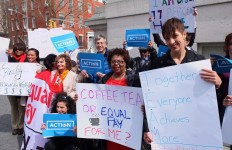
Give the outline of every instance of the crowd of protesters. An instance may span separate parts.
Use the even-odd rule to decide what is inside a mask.
[[[107,47],[107,40],[103,35],[99,35],[95,38],[96,52],[104,55],[104,72],[90,73],[84,70],[79,71],[78,60],[72,61],[67,54],[61,54],[57,56],[53,54],[48,55],[44,60],[44,64],[47,69],[42,69],[42,65],[39,64],[39,51],[34,48],[28,49],[26,52],[26,47],[23,43],[18,43],[14,45],[13,51],[7,49],[7,53],[9,56],[9,62],[25,62],[36,63],[38,64],[37,77],[39,77],[43,74],[47,74],[49,77],[49,87],[51,91],[57,94],[51,105],[51,113],[58,113],[62,114],[69,113],[76,113],[75,102],[78,101],[78,95],[76,91],[76,83],[94,83],[123,86],[141,87],[139,76],[139,72],[166,67],[176,65],[197,61],[206,59],[205,57],[195,52],[188,49],[189,42],[190,40],[182,22],[176,18],[171,18],[164,23],[162,29],[162,35],[169,50],[162,56],[158,58],[157,55],[157,51],[154,49],[151,40],[148,44],[148,47],[139,47],[140,57],[134,58],[130,58],[129,53],[126,49],[126,42],[123,43],[123,48],[116,48],[109,50]],[[45,149],[65,149],[64,144],[69,148],[66,149],[76,149],[77,146],[80,149],[97,149],[118,150],[131,149],[127,147],[110,141],[87,139],[81,139],[81,141],[65,138],[53,138],[45,144]],[[226,73],[218,75],[215,71],[202,68],[201,75],[202,79],[215,85],[217,92],[220,120],[222,120],[225,107],[232,105],[232,96],[228,94],[229,73]],[[25,109],[26,97],[20,96],[8,96],[11,108],[11,117],[12,135],[21,135],[23,132],[23,125]],[[149,131],[145,113],[144,111],[143,135],[144,143],[150,144],[154,139]],[[232,32],[226,36],[224,49],[226,54],[225,58],[232,59]],[[155,39],[157,42],[157,35],[155,35]],[[163,43],[157,43],[158,46]]]

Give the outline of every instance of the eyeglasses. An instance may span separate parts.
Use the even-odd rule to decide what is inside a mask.
[[[124,63],[124,61],[117,60],[113,60],[112,59],[111,64],[116,64],[116,63],[120,65],[123,65]]]
[[[232,46],[232,42],[228,44],[228,46]]]
[[[140,50],[140,53],[146,53],[148,51],[146,50]]]
[[[16,49],[13,51],[23,51],[25,50]]]
[[[61,96],[62,99],[67,99],[67,96]]]

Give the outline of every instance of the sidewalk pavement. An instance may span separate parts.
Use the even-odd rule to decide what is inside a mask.
[[[21,146],[22,140],[22,135],[12,135],[11,130],[11,118],[10,105],[8,100],[6,96],[2,96],[1,94],[0,99],[0,150],[19,150]]]
[[[11,132],[11,115],[9,102],[6,96],[4,96],[0,95],[0,150],[19,150],[21,146],[23,137],[21,136],[23,135],[12,135]],[[229,148],[228,147],[224,147],[224,150],[229,150]]]

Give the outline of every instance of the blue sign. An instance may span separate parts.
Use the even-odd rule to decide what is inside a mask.
[[[86,70],[90,75],[91,73],[96,74],[98,72],[104,73],[105,72],[104,69],[104,56],[103,54],[89,53],[79,53],[78,55],[80,66],[80,70]]]
[[[75,114],[44,114],[43,117],[43,121],[45,124],[47,129],[43,130],[42,134],[44,138],[53,137],[64,136],[68,136],[75,137],[76,135],[73,131],[74,126],[77,126],[77,119]]]
[[[214,70],[218,73],[223,73],[230,72],[230,70],[232,67],[232,60],[226,58],[222,56],[213,54],[210,54],[210,57],[216,61],[214,62],[212,67],[213,69]]]
[[[133,30],[126,30],[126,38],[127,46],[130,47],[147,47],[148,43],[150,40],[150,29],[135,29]]]
[[[77,49],[78,47],[79,49],[79,45],[78,44],[75,36],[74,33],[68,33],[70,34],[60,35],[62,36],[51,37],[51,40],[54,46],[58,52],[63,52]]]
[[[168,47],[163,45],[159,45],[158,56],[159,57],[163,56],[162,55],[166,54],[166,52],[167,52],[169,48]]]

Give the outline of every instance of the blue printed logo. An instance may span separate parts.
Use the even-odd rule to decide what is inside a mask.
[[[148,40],[148,35],[146,34],[142,34],[138,35],[128,35],[127,43],[128,42],[147,42]]]
[[[71,128],[71,131],[74,126],[74,121],[47,121],[47,125],[45,126],[47,126],[47,130],[70,130]]]
[[[81,59],[81,61],[82,67],[95,68],[102,68],[101,64],[101,60],[97,60],[87,59]]]
[[[62,48],[74,45],[75,44],[74,39],[70,38],[70,39],[61,40],[61,41],[54,42],[56,47],[58,48]]]

